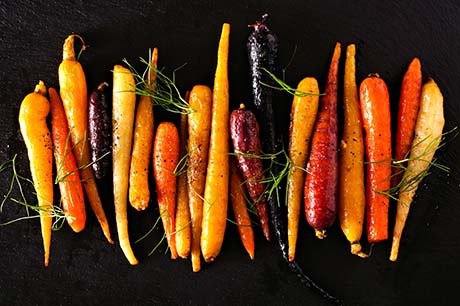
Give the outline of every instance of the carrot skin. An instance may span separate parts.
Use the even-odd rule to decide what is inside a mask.
[[[360,105],[365,135],[365,150],[367,158],[366,177],[366,228],[368,241],[372,243],[388,239],[388,217],[389,197],[381,192],[387,192],[390,188],[391,166],[391,126],[389,94],[385,82],[377,76],[371,76],[363,80],[360,86],[359,92],[360,96]]]
[[[69,138],[69,131],[62,102],[57,92],[54,88],[49,88],[48,92],[50,101],[51,113],[52,138],[58,178],[63,210],[66,215],[67,222],[74,232],[79,232],[84,229],[86,221],[86,213],[83,189],[75,157],[73,155],[71,142]]]
[[[309,159],[307,166],[307,172],[304,192],[305,210],[307,221],[314,229],[315,233],[318,238],[323,238],[328,227],[332,226],[336,216],[337,206],[338,174],[338,155],[337,132],[337,99],[338,77],[338,67],[340,56],[341,43],[336,43],[330,66],[326,87],[325,95],[321,97],[317,120],[313,134],[312,141],[312,146]]]
[[[178,255],[176,247],[175,225],[175,221],[177,184],[176,177],[174,173],[179,160],[179,135],[176,126],[170,122],[161,122],[157,128],[154,142],[153,155],[153,165],[154,177],[156,186],[157,198],[160,214],[168,243],[171,253],[171,259],[176,259]]]

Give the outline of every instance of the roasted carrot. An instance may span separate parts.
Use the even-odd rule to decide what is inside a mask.
[[[57,92],[53,87],[48,89],[51,111],[52,138],[54,149],[54,155],[56,163],[57,179],[59,185],[63,210],[66,216],[66,220],[73,231],[78,232],[84,229],[86,221],[86,213],[83,189],[75,157],[73,154],[71,142],[69,138],[69,131],[62,102]]]
[[[366,228],[368,241],[372,243],[388,239],[388,216],[389,196],[384,192],[388,192],[390,188],[391,166],[391,129],[390,106],[389,95],[387,87],[384,81],[376,75],[372,75],[363,80],[360,86],[359,92],[360,98],[360,107],[365,135],[365,148],[367,165],[366,170]]]
[[[175,222],[176,200],[177,187],[176,176],[174,172],[177,166],[179,159],[179,150],[180,144],[178,131],[175,125],[170,122],[161,122],[157,128],[154,141],[153,156],[153,167],[159,210],[165,233],[171,253],[171,258],[176,259],[178,255],[176,247]]]
[[[335,219],[337,207],[338,171],[337,122],[337,99],[338,77],[338,67],[341,51],[341,47],[340,43],[336,43],[333,54],[328,75],[325,94],[320,100],[318,115],[313,134],[311,151],[307,167],[307,172],[304,192],[305,210],[307,221],[313,228],[317,237],[321,239],[325,237],[326,229],[332,225]]]
[[[153,100],[152,96],[141,95],[139,101],[137,108],[134,129],[133,147],[131,157],[131,163],[129,179],[129,201],[132,207],[140,211],[144,210],[148,207],[150,196],[148,173],[153,143],[154,127]],[[149,68],[149,74],[147,83],[152,90],[156,77],[156,72]],[[151,63],[150,67],[157,68],[158,51],[157,47],[153,49]]]
[[[240,107],[232,112],[230,116],[230,133],[237,161],[242,174],[245,180],[245,184],[248,191],[249,197],[252,203],[256,208],[262,230],[267,241],[270,241],[270,233],[265,190],[266,188],[263,163],[261,158],[262,152],[262,147],[260,137],[259,126],[256,118],[252,111],[246,109],[244,104],[240,104]]]
[[[361,246],[360,241],[362,234],[364,222],[365,204],[364,169],[364,155],[363,128],[356,81],[355,64],[355,45],[352,44],[347,47],[346,54],[344,78],[343,109],[344,107],[344,126],[342,139],[340,143],[339,180],[339,206],[338,206],[340,226],[345,236],[350,243],[351,247],[351,253],[363,257],[368,257],[365,253],[361,251]]]
[[[118,235],[120,246],[130,264],[134,265],[138,263],[131,246],[129,238],[128,227],[127,207],[128,195],[128,182],[131,152],[135,106],[136,99],[135,94],[135,84],[133,74],[126,68],[119,65],[115,65],[113,70],[112,123],[112,148],[113,170],[113,188],[115,212]]]
[[[249,255],[252,260],[254,257],[254,252],[255,246],[254,239],[254,235],[251,222],[248,211],[246,201],[246,189],[243,180],[242,176],[238,167],[237,162],[234,158],[230,158],[230,192],[231,202],[234,214],[236,224],[237,224],[239,235],[245,249]]]
[[[84,189],[91,207],[99,222],[105,236],[110,243],[113,243],[110,232],[109,226],[98,191],[92,167],[87,166],[91,163],[90,147],[88,140],[88,110],[87,89],[85,75],[81,65],[76,59],[74,48],[74,38],[76,37],[82,40],[80,36],[73,34],[68,36],[64,43],[63,50],[63,60],[59,67],[59,76],[60,94],[64,107],[70,131],[73,148],[77,162],[81,170],[80,174],[82,179]]]
[[[179,171],[177,179],[177,198],[176,221],[175,227],[176,231],[176,247],[178,255],[183,258],[187,258],[190,253],[191,239],[190,214],[189,205],[186,170],[182,169],[175,169]],[[188,114],[181,114],[180,125],[180,151],[179,149],[181,162],[184,162],[184,159],[187,158],[187,152],[186,148],[187,144],[187,126]]]
[[[197,273],[201,267],[201,263],[200,259],[201,255],[200,245],[203,210],[203,196],[205,184],[211,120],[212,93],[210,88],[204,85],[197,85],[192,88],[189,97],[189,106],[196,111],[188,114],[188,133],[189,137],[188,144],[188,152],[189,156],[188,161],[187,182],[192,234],[191,249],[192,270]]]
[[[394,159],[397,163],[405,158],[410,149],[414,134],[415,125],[419,108],[422,83],[422,76],[420,60],[418,58],[414,58],[410,64],[403,78],[400,96],[397,121],[397,125],[395,137],[394,155]],[[402,177],[402,167],[405,167],[406,163],[402,163],[401,167],[393,167],[392,186],[397,186]]]
[[[52,158],[52,142],[49,130],[47,126],[46,119],[50,110],[50,105],[46,97],[46,86],[41,80],[36,86],[34,92],[27,95],[21,103],[19,114],[19,118],[20,130],[26,146],[30,165],[30,169],[37,197],[39,208],[41,228],[44,250],[44,265],[48,266],[49,261],[52,227],[52,219],[51,212],[53,205],[53,190],[52,167],[53,163]]]
[[[206,262],[213,261],[219,253],[223,242],[226,225],[227,209],[228,204],[229,156],[229,94],[228,71],[228,52],[229,46],[230,24],[223,24],[221,36],[218,49],[217,64],[215,75],[213,94],[211,129],[209,148],[208,163],[205,185],[201,242],[201,248],[203,256]]]
[[[435,153],[440,144],[444,125],[443,102],[443,97],[441,92],[434,80],[430,79],[423,86],[421,95],[420,108],[417,116],[415,128],[415,134],[410,151],[408,164],[402,179],[402,189],[400,190],[397,205],[396,220],[394,229],[390,261],[396,261],[398,253],[402,232],[404,228],[414,196],[421,181],[430,166]]]
[[[294,260],[295,256],[300,211],[302,199],[305,175],[304,169],[308,158],[310,139],[316,119],[319,99],[319,90],[316,78],[306,77],[298,83],[297,90],[312,95],[294,96],[291,111],[289,138],[289,146],[288,153],[291,164],[288,185],[287,203],[288,211],[288,231],[289,261]]]

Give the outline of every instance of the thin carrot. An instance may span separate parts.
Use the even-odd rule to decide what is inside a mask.
[[[207,161],[211,123],[211,116],[212,94],[211,89],[204,85],[197,85],[192,88],[189,97],[189,106],[196,111],[188,114],[188,132],[189,136],[188,145],[188,166],[187,177],[189,204],[191,219],[192,238],[191,245],[191,254],[192,268],[194,272],[198,272],[201,267],[201,253],[200,246],[203,210],[203,196],[205,184]]]
[[[443,101],[443,97],[441,92],[434,80],[431,79],[423,85],[421,96],[420,107],[417,118],[415,128],[415,134],[410,151],[409,161],[402,180],[403,187],[400,191],[397,205],[396,220],[394,229],[390,261],[396,261],[403,229],[405,225],[414,196],[421,181],[425,175],[432,162],[435,152],[439,146],[442,136],[442,131],[444,126]]]
[[[254,259],[254,251],[255,247],[253,230],[247,207],[246,200],[246,192],[242,176],[238,168],[235,158],[230,158],[230,192],[231,202],[239,234],[244,247],[251,259]]]
[[[69,131],[62,102],[57,92],[53,87],[48,89],[52,117],[51,121],[52,131],[52,138],[54,149],[54,155],[56,163],[57,175],[61,196],[62,206],[65,213],[67,222],[75,232],[79,232],[84,229],[86,220],[86,211],[82,184],[80,178],[79,172],[69,137]]]
[[[154,141],[153,156],[153,165],[154,177],[156,185],[157,198],[160,214],[168,243],[171,253],[171,258],[175,260],[178,256],[176,246],[175,223],[175,219],[177,184],[174,172],[177,166],[179,159],[179,135],[176,126],[170,122],[163,122],[158,125]]]
[[[187,258],[190,253],[191,239],[190,214],[187,184],[187,177],[186,170],[182,169],[176,169],[177,181],[177,198],[176,221],[175,227],[176,231],[176,247],[178,255],[182,258]],[[182,164],[187,157],[186,147],[187,145],[187,126],[188,114],[181,114],[180,125],[180,159]]]
[[[384,81],[376,75],[372,75],[363,80],[360,86],[359,92],[360,96],[360,106],[365,134],[365,150],[367,158],[366,177],[366,221],[367,237],[369,242],[379,242],[388,238],[388,216],[389,198],[386,193],[390,188],[391,166],[391,129],[390,106],[389,95],[387,87]]]
[[[339,219],[341,228],[345,236],[350,243],[351,247],[351,253],[363,257],[368,257],[365,253],[361,251],[361,247],[360,240],[362,235],[365,210],[364,164],[364,143],[362,130],[363,128],[355,72],[355,45],[352,44],[347,47],[345,64],[343,104],[344,110],[344,126],[342,139],[340,145],[339,178]]]
[[[112,243],[109,226],[99,195],[92,167],[87,166],[91,163],[90,146],[88,140],[88,105],[86,79],[81,64],[76,60],[74,48],[74,38],[76,37],[82,40],[80,36],[73,34],[68,36],[64,43],[63,50],[63,60],[59,67],[59,76],[60,94],[64,107],[70,131],[71,138],[76,159],[78,164],[81,169],[80,173],[85,191],[92,209],[93,210],[107,240]]]
[[[422,81],[422,76],[420,60],[418,58],[414,58],[410,64],[403,78],[400,96],[395,139],[394,156],[394,160],[399,162],[405,158],[410,149],[414,135],[414,132],[417,116],[419,109]],[[401,167],[393,167],[392,184],[393,187],[398,185],[402,177]],[[404,167],[405,163],[400,166]]]
[[[223,242],[226,225],[228,198],[229,162],[229,94],[228,71],[228,54],[229,46],[230,24],[223,24],[221,36],[218,49],[217,64],[215,75],[213,94],[211,129],[207,172],[205,185],[202,228],[201,241],[201,248],[203,256],[206,262],[213,261],[219,253]]]
[[[134,129],[133,147],[131,157],[131,163],[129,179],[129,201],[132,207],[140,211],[145,210],[148,206],[150,198],[149,183],[148,177],[150,160],[153,144],[154,126],[153,97],[141,94],[137,108]],[[150,88],[153,88],[156,77],[156,73],[150,67],[157,68],[158,51],[155,47],[152,53],[151,65],[149,66],[149,74],[147,82]]]
[[[300,81],[296,89],[313,95],[294,96],[291,111],[288,154],[291,162],[291,166],[288,183],[288,193],[287,197],[288,215],[288,231],[289,261],[294,261],[295,255],[300,211],[302,199],[305,175],[304,169],[308,158],[310,140],[317,114],[319,99],[319,91],[317,79],[308,77]]]
[[[128,182],[134,119],[135,105],[136,99],[134,91],[134,78],[131,72],[126,68],[116,64],[113,70],[113,94],[112,98],[113,102],[112,119],[113,124],[112,143],[113,173],[113,188],[115,212],[116,221],[119,241],[121,248],[129,262],[133,265],[138,264],[130,243],[128,229],[127,207],[128,193]]]
[[[52,142],[49,130],[47,126],[46,119],[50,110],[50,106],[46,96],[46,86],[41,80],[36,86],[34,92],[27,95],[21,103],[19,114],[19,119],[20,129],[27,149],[32,177],[37,195],[38,204],[40,209],[40,218],[41,228],[44,250],[44,265],[48,267],[50,250],[52,226],[52,221],[51,212],[53,204],[52,156]]]

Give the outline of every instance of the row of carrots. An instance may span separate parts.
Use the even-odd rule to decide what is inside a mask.
[[[143,90],[151,94],[141,96],[136,106],[137,83],[131,70],[118,64],[113,68],[112,124],[107,123],[108,106],[104,83],[88,97],[84,72],[75,55],[74,40],[78,35],[70,35],[64,42],[63,60],[59,68],[59,94],[40,81],[34,92],[26,96],[21,105],[19,117],[20,127],[28,152],[32,177],[37,194],[45,254],[45,266],[49,261],[52,222],[53,190],[53,151],[57,171],[56,180],[59,184],[62,204],[68,223],[76,233],[84,229],[86,220],[84,191],[108,241],[113,244],[108,223],[97,188],[96,178],[102,178],[107,169],[107,154],[112,152],[113,191],[118,240],[127,259],[133,265],[139,263],[130,244],[127,215],[128,201],[137,211],[145,210],[150,202],[149,171],[152,163],[159,211],[172,259],[191,257],[193,271],[201,270],[201,256],[207,262],[213,261],[219,254],[223,241],[227,220],[227,205],[231,202],[241,239],[250,257],[254,258],[254,236],[248,203],[254,207],[265,238],[270,241],[270,196],[263,146],[257,115],[243,105],[229,114],[228,56],[230,25],[224,23],[219,43],[216,71],[213,90],[204,85],[195,85],[186,97],[190,112],[181,115],[179,129],[171,122],[160,122],[154,134],[154,113],[158,50],[153,50]],[[442,95],[435,82],[431,79],[423,85],[419,59],[413,60],[403,80],[394,146],[392,151],[391,122],[389,94],[384,81],[377,75],[368,76],[357,88],[355,73],[355,45],[347,46],[344,79],[344,126],[342,140],[338,141],[337,105],[341,46],[338,42],[334,49],[324,95],[320,95],[318,83],[313,77],[304,78],[293,93],[288,153],[289,171],[287,186],[288,261],[294,261],[301,207],[303,203],[306,218],[318,238],[323,238],[338,214],[341,227],[351,246],[351,253],[367,258],[361,248],[360,241],[365,222],[368,241],[372,243],[388,239],[388,211],[392,186],[398,189],[397,213],[390,259],[396,260],[401,236],[415,192],[424,172],[430,165],[441,138],[444,124]],[[51,132],[45,122],[51,108]],[[266,30],[266,26],[259,22],[255,27]],[[179,168],[185,159],[185,172]],[[231,151],[229,138],[234,146]],[[393,165],[400,165],[398,172]]]

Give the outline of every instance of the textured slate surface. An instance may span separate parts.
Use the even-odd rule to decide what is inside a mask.
[[[442,89],[445,99],[446,130],[459,125],[460,97],[460,41],[460,5],[455,1],[288,1],[194,1],[108,1],[96,4],[83,1],[48,1],[41,4],[20,0],[0,2],[0,98],[2,117],[0,121],[0,162],[18,154],[18,172],[28,176],[28,164],[24,145],[19,134],[17,115],[22,97],[31,91],[39,78],[57,88],[57,74],[63,40],[71,32],[80,33],[91,47],[80,58],[86,72],[89,90],[104,80],[111,81],[111,68],[125,58],[136,64],[139,56],[147,57],[148,48],[158,46],[160,53],[159,63],[169,71],[185,63],[185,67],[176,74],[178,84],[183,91],[198,83],[212,85],[218,38],[223,21],[232,24],[230,57],[231,100],[234,107],[250,98],[245,43],[249,31],[246,27],[266,12],[270,14],[269,26],[278,34],[281,44],[280,65],[287,65],[295,47],[297,51],[286,73],[287,82],[294,85],[305,75],[317,76],[323,89],[333,45],[337,41],[357,44],[358,80],[362,80],[368,73],[377,72],[388,82],[393,110],[397,104],[401,78],[412,57],[419,56],[422,62],[424,78],[433,77]],[[130,267],[118,246],[106,243],[91,211],[86,230],[75,236],[67,226],[53,235],[50,268],[42,267],[42,250],[38,219],[20,222],[0,228],[0,305],[209,305],[330,305],[326,301],[301,284],[282,261],[273,246],[263,241],[261,233],[257,232],[256,258],[252,263],[244,253],[234,226],[229,225],[222,252],[214,264],[204,266],[202,273],[192,274],[189,261],[172,261],[160,251],[149,257],[148,253],[163,234],[160,228],[134,248],[141,260],[140,266]],[[405,230],[398,263],[389,263],[390,242],[374,245],[372,257],[365,261],[349,255],[347,243],[336,223],[325,241],[318,241],[302,220],[298,258],[304,269],[316,282],[349,305],[456,305],[460,281],[458,220],[460,216],[459,141],[458,136],[438,153],[439,161],[452,168],[449,175],[436,170],[422,184]],[[158,214],[153,203],[145,213],[129,211],[131,239],[137,239],[151,227]],[[115,236],[114,214],[109,180],[102,183],[104,204]],[[278,101],[278,119],[286,133],[291,99],[283,95]],[[8,200],[0,217],[0,223],[25,215],[23,209]],[[5,194],[11,175],[4,172],[0,177],[0,193]],[[28,200],[33,201],[32,191],[27,188]]]

